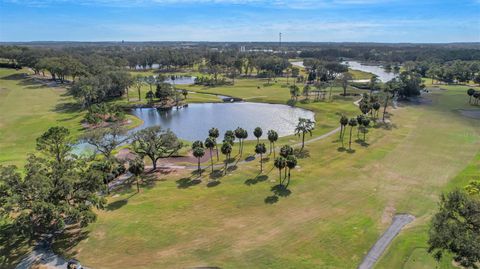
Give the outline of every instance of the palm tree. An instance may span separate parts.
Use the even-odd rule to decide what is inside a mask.
[[[263,134],[263,130],[259,127],[257,127],[253,130],[255,131],[253,132],[255,137],[257,138],[257,144],[259,143],[259,139],[262,135]]]
[[[363,115],[359,115],[356,117],[357,123],[359,126],[359,127],[361,126],[364,119],[365,118],[367,118]],[[359,136],[360,128],[357,128],[357,139],[359,139]]]
[[[291,170],[295,168],[296,167],[298,162],[296,157],[293,155],[289,155],[286,159],[286,166],[288,169],[288,180],[286,185],[288,188],[288,186],[290,182],[291,174]]]
[[[377,75],[373,75],[370,80],[369,85],[370,89],[370,93],[371,95],[376,88],[377,86],[377,84],[379,81],[379,79]]]
[[[472,88],[469,88],[467,91],[468,96],[469,94],[469,104],[471,104],[471,100],[473,95],[475,94],[475,90]]]
[[[133,82],[134,86],[137,90],[138,94],[138,98],[140,102],[141,100],[141,88],[144,83],[144,77],[140,75],[139,75],[137,76],[136,76]]]
[[[340,133],[340,137],[342,144],[342,149],[344,146],[344,134],[346,127],[346,126],[348,123],[348,118],[344,115],[342,115],[340,121],[341,129]]]
[[[305,85],[303,89],[303,90],[302,94],[304,95],[306,100],[309,100],[310,87],[309,85]]]
[[[197,158],[198,162],[198,171],[200,174],[201,176],[201,171],[202,171],[200,166],[200,162],[201,158],[205,155],[205,151],[203,147],[197,147],[193,149],[193,156]]]
[[[242,128],[238,127],[234,132],[235,137],[239,139],[239,144],[240,142],[239,149],[239,154],[242,154],[243,152],[243,142],[248,136],[248,132]]]
[[[285,145],[281,147],[280,152],[280,156],[284,157],[285,158],[290,155],[292,155],[294,151],[292,147],[289,145]]]
[[[299,95],[299,91],[300,93],[299,87],[296,85],[291,85],[290,88],[290,93],[293,101],[293,98],[296,102],[298,97]]]
[[[349,81],[353,79],[352,75],[350,73],[346,72],[345,72],[341,74],[339,79],[340,81],[340,83],[343,89],[343,95],[344,97],[348,94],[346,93],[349,83]]]
[[[182,90],[182,94],[184,97],[184,99],[187,99],[188,93],[189,92],[185,89]]]
[[[375,102],[372,104],[372,108],[375,110],[375,114],[374,118],[375,120],[378,116],[378,112],[381,106],[379,102]]]
[[[137,194],[139,191],[139,177],[144,171],[144,163],[142,158],[138,157],[129,162],[129,169],[128,167],[129,172],[133,174],[135,176],[137,188]]]
[[[364,137],[363,136],[363,140],[364,142],[366,138],[365,137],[367,130],[368,126],[369,128],[370,120],[368,118],[364,118],[362,121],[363,129],[364,127],[363,131]]]
[[[350,151],[351,150],[352,134],[353,127],[357,126],[357,119],[355,118],[351,118],[348,123],[351,128],[350,131],[349,147]]]
[[[148,76],[145,80],[145,82],[149,85],[150,89],[150,92],[154,93],[153,92],[152,86],[157,84],[157,79],[153,76]]]
[[[480,91],[476,91],[473,96],[475,99],[475,104],[478,104],[480,99]]]
[[[215,145],[217,158],[217,162],[219,159],[219,154],[218,147],[216,143],[217,140],[219,136],[219,130],[216,128],[212,127],[209,131],[209,137],[211,137],[215,139]]]
[[[278,139],[278,134],[277,132],[273,130],[269,130],[267,134],[268,135],[268,139],[270,142],[270,154],[272,153],[272,149],[273,149],[274,159],[275,157],[275,143]]]
[[[199,147],[202,148],[203,148],[203,142],[199,140],[195,141],[192,143],[192,150]]]
[[[276,158],[274,162],[274,166],[279,170],[279,183],[282,184],[282,168],[283,170],[286,166],[286,159],[284,157],[280,156]]]
[[[146,97],[149,101],[150,104],[151,102],[152,104],[154,95],[153,91],[149,91],[146,93]]]
[[[294,149],[289,145],[285,145],[281,147],[280,152],[280,156],[286,159],[289,156],[294,154]],[[285,173],[284,178],[288,177],[287,176],[287,170],[285,170]]]
[[[209,138],[206,138],[205,143],[204,142],[205,147],[209,149],[210,151],[210,156],[211,164],[212,174],[214,169],[212,153],[213,150],[216,146],[216,142],[215,138],[211,137],[207,137]]]
[[[301,150],[303,150],[305,142],[305,134],[308,133],[311,135],[312,135],[312,131],[314,130],[315,126],[315,122],[312,121],[312,120],[304,118],[299,118],[299,121],[295,129],[295,134],[299,136],[302,134],[302,145]]]
[[[229,142],[225,142],[222,144],[221,151],[223,155],[224,153],[225,157],[225,175],[227,172],[227,168],[228,162],[230,158],[230,155],[232,151],[232,146]]]
[[[260,143],[255,146],[255,152],[256,154],[260,154],[260,172],[264,171],[263,170],[263,154],[267,153],[266,152],[266,147],[264,143]]]

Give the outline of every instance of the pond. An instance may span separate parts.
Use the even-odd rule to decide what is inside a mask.
[[[164,81],[164,82],[177,85],[185,85],[194,84],[195,82],[196,77],[192,76],[175,76],[175,80],[172,80],[171,77],[170,77]]]
[[[249,134],[248,140],[254,140],[253,132],[254,128],[260,127],[264,130],[264,134],[262,138],[266,138],[267,131],[271,129],[276,130],[280,136],[285,136],[293,134],[299,117],[307,118],[314,120],[314,113],[308,110],[292,107],[285,105],[244,102],[239,102],[235,103],[213,103],[191,104],[187,107],[168,111],[162,111],[152,108],[138,108],[132,110],[132,114],[143,120],[144,124],[133,130],[138,130],[151,126],[155,126],[159,125],[163,128],[170,128],[179,138],[191,141],[198,140],[203,140],[207,137],[209,128],[215,127],[219,129],[221,134],[219,142],[223,139],[223,135],[226,130],[233,130],[239,127],[246,129]]]
[[[386,82],[396,77],[396,75],[392,72],[386,72],[384,68],[382,66],[378,65],[368,65],[355,61],[345,61],[347,62],[343,62],[343,63],[348,65],[350,69],[363,71],[366,72],[372,73],[378,76],[379,80],[383,82]]]

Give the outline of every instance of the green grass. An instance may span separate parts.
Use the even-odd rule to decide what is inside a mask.
[[[10,69],[0,69],[0,160],[0,164],[9,164],[22,165],[26,157],[27,153],[34,151],[35,143],[35,139],[50,127],[60,125],[69,128],[73,135],[78,134],[82,128],[80,122],[84,115],[78,112],[75,108],[71,106],[72,98],[65,95],[65,89],[61,88],[53,88],[42,86],[33,80],[22,76],[27,72],[24,70],[17,71]]]
[[[354,80],[358,80],[369,79],[371,78],[373,74],[368,72],[360,71],[362,70],[357,70],[349,69],[349,71],[348,71],[352,76]]]
[[[389,224],[394,213],[409,212],[418,218],[402,232],[378,264],[377,268],[431,268],[436,263],[424,252],[428,220],[436,210],[436,203],[441,192],[457,186],[463,186],[468,179],[478,174],[480,137],[479,120],[465,118],[456,110],[468,107],[464,86],[445,86],[446,90],[434,90],[426,98],[432,101],[419,105],[408,104],[391,111],[394,128],[371,128],[367,136],[368,148],[354,142],[355,152],[351,154],[338,150],[337,135],[306,145],[308,158],[299,159],[299,167],[292,172],[291,194],[274,202],[271,188],[278,183],[278,171],[273,169],[272,158],[265,163],[263,177],[258,177],[259,164],[257,160],[239,164],[226,175],[218,179],[221,183],[216,186],[208,186],[209,172],[205,171],[198,185],[187,184],[196,177],[188,170],[178,170],[161,176],[157,181],[144,183],[140,194],[128,188],[110,197],[107,210],[98,212],[98,220],[84,231],[89,235],[72,249],[56,248],[60,253],[80,259],[84,265],[94,268],[184,268],[199,266],[217,266],[223,268],[356,268],[370,248]],[[17,133],[23,121],[18,115],[33,108],[17,108],[29,93],[28,86],[20,85],[22,79],[15,79],[2,86],[0,101],[7,95],[11,109],[2,110],[0,124],[8,124],[12,136],[0,135],[1,157],[4,145],[32,140],[31,147],[25,148],[27,152],[33,149],[34,138],[44,131],[46,123],[56,124],[65,115],[51,110],[63,97],[62,92],[45,96],[36,116],[49,115],[49,121],[43,121],[35,135],[15,139],[12,133]],[[188,86],[189,90],[199,92],[188,96],[194,100],[212,97],[201,93],[212,93],[235,96],[256,102],[287,103],[289,92],[284,78],[270,86],[262,79],[240,79],[235,86],[210,87]],[[340,112],[353,116],[359,113],[351,98],[344,99],[338,96],[340,89],[334,88],[333,102],[296,103],[300,106],[316,112],[317,128],[313,135],[317,136],[337,127]],[[248,141],[242,159],[252,154],[254,141]],[[290,136],[281,139],[277,145],[299,141],[298,137]],[[69,126],[77,126],[79,118],[75,118],[60,122]],[[449,262],[445,261],[442,265],[448,268]],[[40,90],[33,99],[39,99]],[[47,92],[56,91],[42,87]]]
[[[392,111],[395,129],[372,129],[368,136],[369,148],[354,144],[356,152],[352,154],[337,151],[336,136],[307,145],[310,157],[300,160],[298,169],[294,171],[289,197],[282,197],[274,204],[265,203],[266,198],[272,196],[271,187],[277,183],[278,172],[272,169],[272,161],[266,163],[266,177],[252,185],[246,185],[258,176],[258,161],[239,164],[236,170],[221,178],[219,186],[207,187],[208,173],[204,173],[200,184],[178,189],[176,181],[182,179],[187,180],[192,177],[189,171],[178,171],[164,176],[152,186],[143,188],[140,194],[133,195],[128,191],[110,200],[110,210],[99,212],[99,220],[88,228],[89,236],[70,252],[89,266],[105,268],[181,268],[199,266],[217,266],[224,268],[355,268],[389,223],[394,212],[406,212],[414,214],[417,218],[396,240],[378,266],[380,268],[401,268],[405,263],[413,268],[428,268],[435,263],[419,249],[425,247],[425,226],[435,209],[439,193],[451,185],[464,184],[451,181],[478,153],[480,134],[477,120],[464,118],[455,109],[466,107],[464,87],[449,87],[447,91],[437,91],[430,94],[431,103],[423,105],[407,105]],[[245,82],[242,88],[222,87],[207,90],[244,97],[258,96],[257,90],[251,87],[259,82]],[[263,90],[267,97],[256,97],[257,101],[283,102],[286,95],[277,87]],[[333,110],[343,102],[307,104],[318,112],[324,107]]]

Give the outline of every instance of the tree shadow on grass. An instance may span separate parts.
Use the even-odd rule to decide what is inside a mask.
[[[356,150],[354,149],[347,149],[346,152],[350,154],[352,154],[356,152]]]
[[[248,156],[244,159],[246,162],[250,162],[254,160],[255,160],[255,156],[251,155],[252,156]]]
[[[269,196],[265,198],[264,202],[267,204],[272,204],[277,203],[279,199],[278,196],[274,195],[270,196]]]
[[[277,184],[271,188],[271,191],[277,196],[282,197],[286,197],[290,195],[291,193],[287,186],[281,184]]]
[[[8,224],[0,224],[0,268],[15,268],[15,264],[19,262],[21,258],[25,256],[29,250],[27,247],[33,244],[33,239],[19,233],[14,225]]]
[[[53,112],[66,113],[71,113],[80,112],[82,109],[80,104],[76,102],[63,102],[59,103],[54,107]]]
[[[397,129],[397,125],[393,123],[389,122],[384,122],[380,121],[373,125],[373,128],[378,129],[388,130]]]
[[[251,186],[249,185],[254,185],[260,182],[264,182],[265,181],[269,178],[268,175],[259,175],[254,178],[248,179],[244,182],[245,184]]]
[[[310,157],[310,153],[309,150],[308,150],[304,148],[303,150],[297,149],[294,150],[294,154],[297,158],[301,159],[308,158]]]
[[[72,249],[82,241],[88,238],[89,234],[89,231],[80,227],[79,225],[72,225],[66,228],[63,233],[56,237],[52,245],[52,248],[56,254],[58,254],[64,257],[75,256],[78,252],[72,252]]]
[[[123,199],[119,200],[109,203],[106,208],[107,211],[113,211],[118,209],[122,207],[128,203],[128,199]]]
[[[202,182],[200,181],[202,180],[196,179],[186,178],[182,178],[176,181],[177,185],[177,188],[181,189],[185,189],[190,187],[193,186],[197,185]]]
[[[215,187],[219,185],[220,183],[221,185],[221,181],[214,180],[216,181],[212,181],[208,182],[206,186],[209,188]]]
[[[221,170],[214,170],[214,171],[210,173],[209,178],[215,180],[216,180],[224,176],[223,171]]]
[[[232,165],[227,167],[227,172],[229,173],[234,171],[238,169],[238,166],[236,165]]]
[[[348,150],[344,147],[338,147],[337,150],[339,152],[344,152]]]

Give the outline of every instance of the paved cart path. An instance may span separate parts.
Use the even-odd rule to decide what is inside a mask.
[[[413,221],[415,218],[414,216],[406,214],[399,214],[394,216],[392,224],[389,227],[384,233],[377,241],[367,254],[363,261],[357,269],[368,269],[372,268],[378,259],[398,233],[400,232],[403,227]]]

